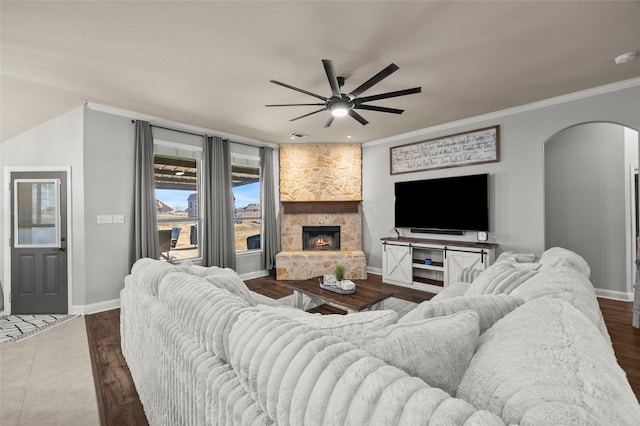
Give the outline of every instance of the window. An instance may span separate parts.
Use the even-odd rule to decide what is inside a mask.
[[[200,258],[199,244],[201,224],[201,216],[200,209],[201,205],[199,185],[202,148],[197,146],[168,143],[155,141],[154,171],[158,229],[161,255],[163,259],[172,260]]]
[[[201,257],[199,241],[201,237],[203,205],[206,201],[200,190],[200,173],[202,165],[202,138],[192,141],[184,140],[179,143],[158,139],[154,139],[154,172],[159,240],[162,258],[169,260],[193,259]],[[236,252],[244,252],[261,249],[261,228],[262,224],[260,166],[260,148],[231,143],[232,181],[232,190],[234,197],[234,228]]]
[[[261,233],[262,217],[261,200],[260,161],[260,153],[258,148],[231,143],[232,171],[232,189],[234,197],[234,227],[236,251],[241,252],[261,249]]]

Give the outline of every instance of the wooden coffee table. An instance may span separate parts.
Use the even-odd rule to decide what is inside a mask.
[[[344,295],[320,288],[318,277],[313,279],[302,281],[295,281],[294,283],[287,285],[287,288],[292,289],[295,295],[294,302],[296,307],[301,308],[303,304],[303,295],[306,294],[310,296],[319,298],[329,305],[336,305],[344,309],[349,313],[375,308],[384,309],[384,301],[393,295],[393,293],[380,289],[370,284],[364,283],[356,283],[356,291],[354,294]]]

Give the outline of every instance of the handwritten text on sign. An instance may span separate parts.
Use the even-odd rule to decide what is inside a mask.
[[[442,168],[464,166],[466,165],[499,161],[499,126],[491,127],[444,137],[395,147],[391,147],[391,174],[395,174]]]

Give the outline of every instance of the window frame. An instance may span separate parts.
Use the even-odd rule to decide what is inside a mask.
[[[258,177],[257,181],[259,185],[258,198],[257,203],[260,209],[258,215],[254,216],[237,216],[236,212],[235,199],[234,202],[234,238],[236,238],[236,225],[238,220],[255,220],[259,221],[260,227],[259,233],[260,237],[260,247],[255,249],[248,249],[240,250],[236,247],[236,255],[242,255],[262,252],[263,248],[264,212],[262,199],[263,193],[263,173],[261,165],[260,151],[258,147],[250,146],[242,144],[236,144],[231,142],[231,164],[232,182],[233,180],[233,171],[234,165],[236,166],[256,168],[258,173]],[[240,164],[237,160],[240,159],[245,160],[246,164]],[[249,153],[248,150],[255,150],[255,153]],[[254,162],[255,166],[247,163]],[[235,190],[232,184],[232,192]]]
[[[176,258],[171,258],[172,248],[167,253],[169,258],[165,258],[161,252],[161,259],[173,262],[180,262],[188,260],[199,264],[202,260],[202,251],[201,247],[203,222],[204,218],[204,206],[206,201],[206,197],[202,190],[203,176],[202,178],[203,164],[203,144],[198,145],[186,143],[168,141],[159,139],[154,139],[154,168],[155,164],[156,156],[173,157],[171,158],[194,160],[196,165],[196,190],[198,206],[197,211],[198,216],[194,218],[187,216],[183,218],[160,219],[156,214],[157,224],[164,223],[195,222],[197,226],[196,244],[193,250],[197,250],[196,255],[192,257]],[[189,208],[189,202],[187,199],[187,211]],[[154,183],[154,191],[158,189]],[[188,151],[192,156],[186,155]]]

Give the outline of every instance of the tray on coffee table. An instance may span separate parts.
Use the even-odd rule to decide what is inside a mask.
[[[352,289],[348,289],[348,290],[340,288],[341,287],[330,285],[326,285],[321,282],[319,284],[320,288],[326,290],[331,291],[335,293],[345,295],[349,295],[353,294],[357,292],[357,286],[356,286]]]
[[[393,293],[383,290],[365,282],[357,283],[356,292],[352,294],[341,294],[331,290],[325,289],[320,287],[318,277],[307,280],[294,281],[286,287],[294,290],[296,307],[301,307],[303,294],[320,299],[326,303],[338,306],[347,310],[347,312],[356,312],[364,310],[371,309],[375,306],[382,308],[381,306],[385,300],[393,295]]]

